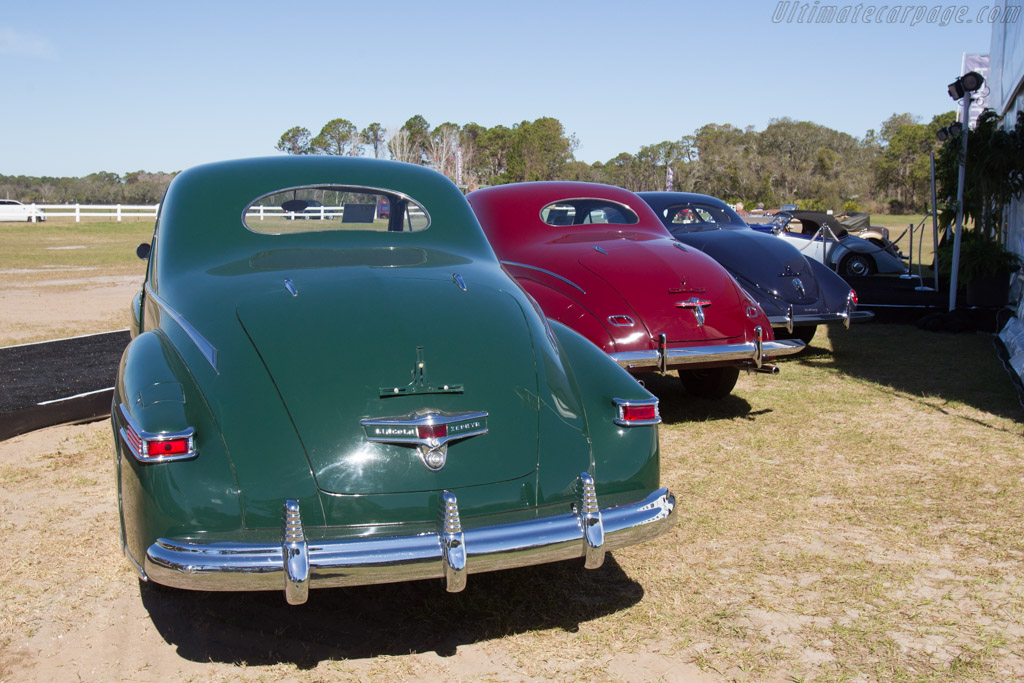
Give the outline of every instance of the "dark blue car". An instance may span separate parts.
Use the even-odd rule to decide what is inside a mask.
[[[873,318],[872,312],[856,311],[857,295],[844,280],[822,263],[804,257],[798,249],[773,236],[755,231],[730,207],[719,199],[702,194],[671,192],[643,192],[638,194],[652,207],[663,223],[677,240],[714,258],[735,278],[746,292],[767,314],[778,338],[797,338],[809,343],[819,325],[866,320]]]

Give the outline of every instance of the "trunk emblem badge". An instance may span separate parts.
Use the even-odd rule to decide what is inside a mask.
[[[703,327],[705,322],[705,315],[704,308],[713,305],[710,299],[701,299],[697,297],[693,297],[689,299],[675,303],[676,308],[693,309],[698,327]]]
[[[360,421],[368,441],[372,442],[414,447],[422,463],[428,470],[436,472],[445,467],[448,443],[488,433],[488,412],[462,412],[454,413],[425,409],[406,415],[364,419]]]

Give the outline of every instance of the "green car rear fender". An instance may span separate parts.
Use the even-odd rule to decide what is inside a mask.
[[[564,325],[552,321],[552,327],[561,347],[561,361],[568,373],[582,404],[592,451],[592,473],[597,484],[597,490],[602,506],[633,501],[659,488],[660,469],[657,425],[622,427],[615,423],[617,412],[614,399],[633,401],[655,398],[606,354],[588,340]]]
[[[119,506],[122,519],[123,541],[137,563],[145,556],[146,549],[157,537],[189,535],[197,531],[237,531],[244,527],[237,485],[223,443],[205,402],[164,335],[159,332],[145,332],[130,343],[123,356],[112,409]],[[160,462],[142,462],[132,451],[124,434],[129,430],[154,434],[180,432],[190,428],[194,430],[196,457]]]

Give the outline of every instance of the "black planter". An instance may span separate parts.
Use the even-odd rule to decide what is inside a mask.
[[[1005,306],[1009,297],[1010,279],[1007,273],[991,275],[986,275],[975,278],[966,285],[966,302],[968,306],[983,308],[999,308]]]

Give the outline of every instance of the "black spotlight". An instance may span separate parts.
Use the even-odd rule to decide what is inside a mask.
[[[944,127],[936,131],[936,136],[938,140],[943,142],[950,138],[959,136],[963,128],[961,122],[953,122],[950,126]]]
[[[981,88],[984,82],[984,78],[978,73],[973,71],[965,74],[960,77],[948,86],[948,93],[953,100],[961,100],[966,94],[975,92]]]

